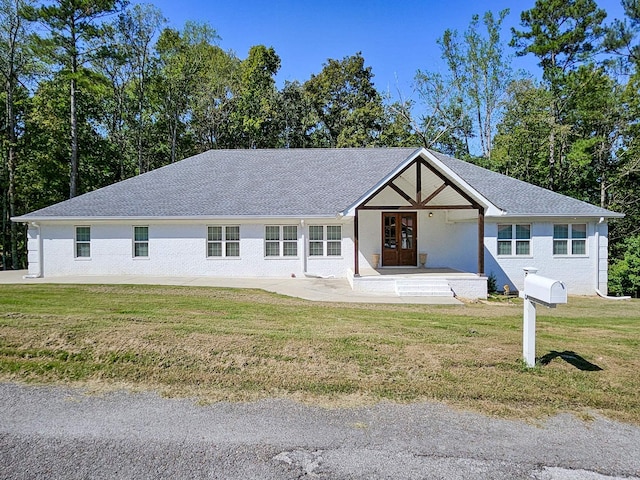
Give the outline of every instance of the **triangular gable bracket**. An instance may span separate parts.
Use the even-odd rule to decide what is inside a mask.
[[[438,210],[482,209],[481,205],[463,190],[444,175],[437,169],[428,163],[425,159],[419,156],[406,165],[390,179],[379,187],[364,200],[357,208],[360,210],[391,210],[408,209],[419,210],[423,209]],[[422,168],[423,166],[439,178],[444,183],[423,200],[422,196]],[[369,203],[378,195],[387,188],[391,189],[406,201],[408,205],[370,205]],[[435,198],[448,188],[451,188],[466,201],[469,205],[460,205],[456,204],[446,205],[429,205]],[[412,166],[416,166],[415,192],[408,192],[397,185],[394,182],[409,170]]]

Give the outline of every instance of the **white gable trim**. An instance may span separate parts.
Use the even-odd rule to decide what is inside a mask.
[[[450,181],[463,190],[485,208],[485,216],[501,216],[505,214],[503,210],[497,207],[472,187],[458,175],[445,165],[425,148],[419,148],[403,162],[371,188],[352,205],[339,214],[345,216],[354,216],[356,208],[369,199],[372,195],[401,171],[418,158],[421,157],[429,162],[443,174]]]

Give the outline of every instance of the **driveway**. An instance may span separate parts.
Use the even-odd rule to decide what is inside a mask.
[[[483,479],[588,480],[640,478],[640,428],[599,418],[586,422],[564,414],[536,424],[488,418],[480,415],[453,410],[440,404],[382,405],[349,409],[323,409],[280,400],[270,400],[253,403],[199,405],[192,400],[161,398],[152,393],[113,393],[93,395],[72,389],[0,383],[0,478],[23,479],[271,479]]]

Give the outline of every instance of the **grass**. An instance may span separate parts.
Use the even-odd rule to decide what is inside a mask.
[[[594,298],[570,298],[569,304],[555,309],[538,308],[537,355],[570,351],[603,370],[595,371],[581,370],[559,356],[546,365],[527,370],[522,363],[522,305],[519,299],[472,304],[457,307],[312,303],[255,290],[151,286],[39,285],[3,285],[0,290],[0,380],[73,385],[100,391],[106,389],[154,389],[166,395],[195,397],[203,401],[246,401],[276,396],[327,406],[351,406],[384,401],[401,402],[440,401],[456,407],[509,418],[533,419],[568,411],[585,419],[596,413],[640,425],[640,301],[613,302]]]

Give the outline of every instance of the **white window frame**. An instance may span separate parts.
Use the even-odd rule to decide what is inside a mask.
[[[496,247],[496,254],[500,257],[532,257],[532,224],[526,223],[505,224],[497,224]],[[500,239],[500,227],[507,227],[508,225],[511,229],[510,239]],[[527,226],[529,230],[529,234],[528,238],[518,238],[518,227],[522,227]],[[510,249],[509,253],[500,253],[500,243],[507,243],[508,241],[510,245]],[[518,243],[526,243],[528,246],[528,253],[518,253]]]
[[[86,260],[91,258],[91,226],[87,225],[79,225],[74,227],[74,258],[79,259]],[[89,240],[78,240],[78,229],[82,229],[88,229],[89,233]],[[82,245],[86,245],[89,249],[88,255],[80,255],[78,247]]]
[[[308,239],[308,256],[311,258],[321,258],[325,257],[334,258],[338,258],[342,256],[342,225],[309,225]],[[330,229],[337,229],[337,239],[335,234],[330,234]],[[317,234],[319,230],[320,235]],[[335,249],[337,247],[337,254]]]
[[[214,259],[219,258],[240,258],[240,225],[207,225],[206,257]],[[220,255],[211,255],[210,245],[220,245]],[[220,235],[219,239],[212,240],[211,229],[220,229]],[[237,229],[237,239],[235,235],[231,235],[233,238],[229,238],[232,229]],[[236,255],[232,250],[236,245],[237,246]]]
[[[586,223],[554,223],[553,228],[554,228],[553,235],[553,243],[552,247],[553,255],[557,257],[567,257],[571,256],[576,257],[588,257],[588,224]],[[556,237],[556,226],[567,226],[567,238]],[[574,226],[584,226],[584,237],[575,237],[573,229]],[[556,242],[564,242],[566,246],[566,253],[556,253]],[[580,242],[584,244],[584,253],[574,253],[576,249],[574,242]]]
[[[141,258],[139,259],[149,258],[149,225],[134,225],[132,231],[133,229],[132,236],[132,252],[133,258]],[[146,228],[146,240],[136,240],[136,228]],[[136,245],[143,245],[146,244],[146,251],[147,249],[146,255],[138,255],[136,249]]]
[[[265,258],[298,258],[298,225],[265,225],[264,232],[264,254]],[[291,228],[295,232],[295,236],[291,234]],[[293,248],[294,254],[290,253]],[[275,253],[277,248],[277,254]]]

